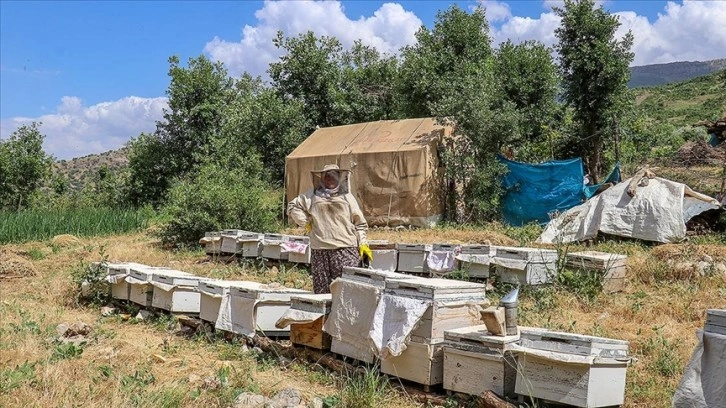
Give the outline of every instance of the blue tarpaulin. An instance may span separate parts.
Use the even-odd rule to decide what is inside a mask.
[[[519,226],[534,222],[542,224],[548,223],[551,219],[550,215],[556,212],[560,213],[575,206],[580,204],[592,196],[601,185],[584,185],[583,161],[579,158],[567,160],[551,161],[538,164],[531,164],[516,162],[499,156],[499,160],[507,166],[508,172],[503,179],[503,185],[505,192],[503,199],[503,216],[506,223],[512,225]],[[619,164],[614,169],[604,182],[620,182]]]

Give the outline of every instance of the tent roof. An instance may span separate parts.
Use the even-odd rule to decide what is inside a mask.
[[[292,152],[286,157],[293,158],[314,157],[324,155],[330,155],[418,150],[439,139],[442,135],[450,135],[451,127],[436,124],[435,118],[417,118],[419,119],[387,120],[323,128],[319,128],[314,132]]]

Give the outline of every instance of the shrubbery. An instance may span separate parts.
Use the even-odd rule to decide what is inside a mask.
[[[201,167],[198,175],[192,179],[176,181],[170,189],[167,202],[160,212],[168,220],[158,233],[164,244],[178,246],[195,246],[205,232],[233,228],[237,228],[260,232],[273,231],[278,228],[277,217],[281,200],[280,193],[270,189],[259,177],[243,169],[229,169],[213,164],[208,164]]]

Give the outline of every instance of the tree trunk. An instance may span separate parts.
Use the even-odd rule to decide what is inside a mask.
[[[602,136],[600,132],[597,128],[593,119],[591,119],[591,124],[588,125],[589,143],[585,142],[592,147],[590,147],[590,154],[588,162],[588,169],[590,174],[590,178],[593,184],[596,184],[600,182],[601,165],[602,142]]]

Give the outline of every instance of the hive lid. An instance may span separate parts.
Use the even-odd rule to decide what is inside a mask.
[[[297,301],[310,303],[331,304],[332,302],[332,294],[328,293],[329,294],[319,294],[308,293],[304,294],[296,294],[291,296],[291,301]]]
[[[448,243],[436,243],[431,245],[431,250],[434,251],[455,251],[458,249],[460,249],[460,245],[456,244]]]
[[[237,236],[237,241],[240,242],[250,242],[259,241],[263,239],[264,238],[264,234],[251,232],[246,232]]]
[[[147,265],[136,263],[131,262],[131,263],[106,263],[107,270],[107,274],[111,275],[124,274],[128,274],[131,268],[139,268],[148,267]],[[99,265],[103,265],[100,262]]]
[[[552,331],[545,329],[520,326],[521,345],[531,349],[566,353],[578,355],[591,356],[596,356],[610,358],[625,358],[628,354],[629,341],[608,338],[561,332]]]
[[[222,293],[226,290],[233,286],[238,287],[246,287],[255,288],[261,286],[262,284],[257,282],[247,281],[225,280],[221,280],[211,279],[209,280],[199,281],[198,286],[198,290],[200,291],[212,293]]]
[[[497,247],[495,256],[498,258],[523,260],[536,263],[539,262],[548,262],[557,260],[558,254],[556,250],[551,250],[538,248],[516,247]]]
[[[462,245],[460,253],[469,255],[494,255],[494,247],[489,245],[473,245],[470,244],[466,245]]]
[[[485,325],[475,325],[477,326],[472,326],[448,330],[444,331],[444,339],[451,342],[468,343],[472,345],[486,347],[500,347],[510,343],[517,342],[520,338],[519,334],[508,336],[497,336],[493,335],[487,330]]]
[[[400,252],[418,252],[431,251],[432,245],[430,244],[416,244],[396,243],[396,249]]]
[[[594,267],[601,268],[619,267],[625,265],[627,259],[627,255],[615,254],[597,251],[583,251],[581,252],[573,252],[567,254],[567,264],[576,267],[580,266],[585,267]]]
[[[379,281],[390,279],[413,279],[414,276],[382,270],[356,267],[343,267],[342,279],[360,279],[381,280]]]
[[[166,267],[137,266],[134,266],[129,268],[129,275],[139,280],[151,281],[152,277],[154,274],[166,271],[175,271],[171,269]]]

